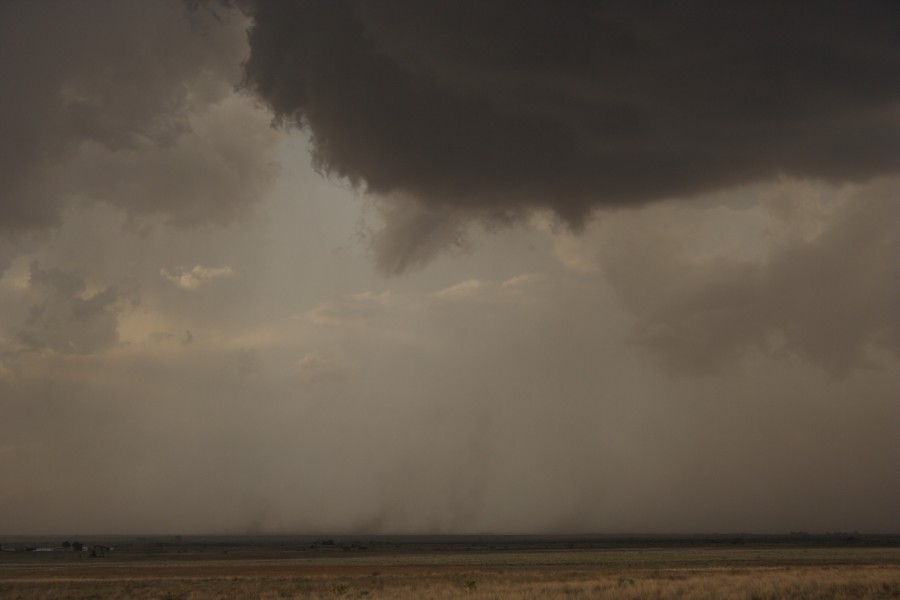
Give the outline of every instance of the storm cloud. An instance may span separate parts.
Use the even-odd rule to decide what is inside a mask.
[[[632,205],[669,197],[682,197],[781,176],[855,182],[900,168],[900,91],[895,78],[900,66],[900,39],[895,35],[900,6],[886,1],[815,3],[754,2],[514,1],[427,3],[412,1],[252,0],[242,3],[253,18],[245,83],[268,103],[280,119],[306,127],[313,140],[315,161],[324,171],[349,180],[378,195],[411,195],[441,216],[448,206],[471,219],[508,219],[532,208],[549,208],[570,225],[580,226],[594,207]],[[410,230],[409,219],[392,219],[388,210],[388,229],[428,256],[434,244]]]
[[[579,231],[606,209],[643,206],[672,199],[704,209],[727,201],[748,186],[807,181],[824,188],[888,177],[900,169],[900,40],[895,33],[900,7],[890,2],[826,3],[737,2],[529,1],[460,2],[272,0],[243,3],[252,20],[245,84],[268,103],[278,118],[308,130],[315,161],[322,171],[357,184],[372,196],[385,227],[369,238],[380,271],[395,275],[467,244],[471,222],[494,228],[525,221],[525,216],[542,210]],[[771,256],[753,260],[692,260],[664,231],[672,223],[658,222],[603,241],[604,272],[637,319],[633,339],[675,372],[702,373],[735,363],[749,351],[792,352],[838,375],[864,364],[873,344],[896,355],[897,246],[895,185],[881,180],[834,211],[820,237],[772,242]],[[772,211],[791,212],[798,202],[789,194],[769,204]]]
[[[885,2],[748,2],[299,0],[0,0],[0,474],[0,533],[479,532],[897,531],[900,526],[897,440],[900,436],[900,237],[898,4]]]
[[[235,11],[189,11],[179,0],[139,1],[91,0],[77,3],[49,0],[40,2],[0,1],[0,77],[3,99],[0,120],[0,233],[13,234],[56,227],[63,221],[65,210],[76,202],[106,202],[124,210],[131,218],[156,217],[177,225],[233,223],[258,201],[275,173],[273,154],[278,134],[267,127],[269,116],[246,97],[233,95],[233,87],[240,78],[239,65],[246,48],[245,37],[246,19]]]

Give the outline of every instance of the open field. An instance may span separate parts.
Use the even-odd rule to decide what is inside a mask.
[[[764,540],[743,545],[699,540],[592,540],[481,538],[313,541],[296,538],[265,538],[119,539],[114,549],[101,558],[89,558],[86,552],[3,552],[0,556],[0,598],[61,600],[121,598],[199,600],[237,598],[268,600],[300,598],[456,598],[479,599],[547,598],[709,598],[750,599],[900,598],[900,550],[895,541],[880,545],[849,545],[770,543]]]

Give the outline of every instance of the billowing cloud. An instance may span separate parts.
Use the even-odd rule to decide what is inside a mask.
[[[188,11],[180,1],[96,0],[74,3],[58,0],[36,2],[0,2],[0,78],[4,83],[0,128],[0,232],[13,233],[59,226],[67,206],[76,201],[103,201],[124,209],[130,217],[158,216],[173,224],[231,223],[257,201],[275,173],[274,150],[279,135],[268,126],[269,116],[246,97],[233,94],[233,87],[240,77],[239,66],[246,49],[245,35],[246,19],[234,10]]]
[[[620,215],[597,228],[601,240],[596,252],[610,281],[615,285],[626,307],[636,315],[635,341],[674,371],[705,374],[734,363],[752,351],[776,355],[793,354],[815,363],[832,374],[845,375],[854,368],[881,364],[878,354],[900,355],[900,272],[896,258],[900,255],[899,206],[900,182],[890,178],[835,194],[826,187],[810,188],[788,182],[778,185],[797,197],[794,201],[770,190],[761,193],[767,218],[757,230],[757,251],[735,254],[702,252],[687,222],[698,217],[687,211],[667,210]],[[805,197],[815,191],[818,197]]]
[[[14,337],[19,350],[34,351],[48,350],[60,353],[89,354],[109,348],[119,343],[118,324],[118,314],[138,302],[139,298],[136,290],[127,286],[107,285],[88,288],[87,283],[80,275],[57,268],[45,269],[35,262],[30,265],[27,316]]]
[[[281,119],[301,125],[311,133],[316,163],[325,171],[351,181],[380,196],[413,196],[425,207],[414,214],[387,210],[387,229],[375,243],[382,269],[392,273],[427,259],[456,237],[460,219],[506,222],[535,207],[548,208],[568,223],[579,226],[594,207],[630,205],[670,197],[683,197],[784,175],[833,181],[857,181],[900,169],[900,92],[893,81],[900,66],[900,45],[893,25],[900,17],[898,4],[885,0],[808,5],[777,2],[594,2],[512,1],[436,3],[358,0],[248,0],[241,3],[253,17],[245,84],[261,96]]]
[[[160,269],[160,273],[163,278],[184,290],[193,291],[205,284],[216,279],[232,277],[233,271],[229,266],[217,267],[206,267],[197,265],[190,269],[180,267],[171,272],[165,268]]]

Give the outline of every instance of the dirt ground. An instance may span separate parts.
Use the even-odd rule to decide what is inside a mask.
[[[195,600],[238,598],[273,600],[277,599],[355,597],[384,598],[732,598],[745,600],[793,598],[900,598],[900,547],[867,547],[701,546],[689,547],[571,547],[544,544],[469,547],[436,545],[311,547],[295,545],[179,543],[175,544],[131,543],[98,558],[71,552],[3,552],[0,556],[0,598],[14,600],[100,600],[108,598]]]

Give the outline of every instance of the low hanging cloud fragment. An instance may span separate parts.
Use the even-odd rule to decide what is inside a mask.
[[[434,255],[464,220],[510,220],[534,208],[547,208],[576,228],[595,207],[633,205],[670,197],[683,197],[784,175],[835,182],[858,181],[900,169],[900,90],[895,82],[900,66],[900,42],[894,26],[900,19],[900,4],[884,0],[806,4],[709,0],[690,2],[465,0],[451,3],[383,0],[245,0],[238,3],[253,17],[245,84],[265,100],[281,120],[302,125],[312,136],[315,160],[324,171],[354,182],[375,195],[413,197],[422,205],[415,220],[387,209],[387,228],[375,244],[382,270],[397,273]]]

